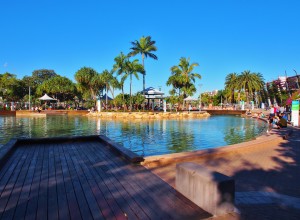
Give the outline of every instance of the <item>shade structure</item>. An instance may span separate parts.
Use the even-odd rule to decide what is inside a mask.
[[[113,99],[106,94],[104,94],[102,98],[102,99],[106,100],[106,96],[108,101],[113,100]]]
[[[162,98],[163,98],[164,92],[163,92],[152,87],[150,87],[142,91],[142,94],[145,94],[145,98],[149,99]]]
[[[40,99],[38,100],[49,101],[53,101],[51,100],[56,101],[56,99],[49,97],[46,93],[45,95],[37,99]]]
[[[197,101],[199,100],[190,96],[188,96],[188,97],[183,100],[186,101]]]

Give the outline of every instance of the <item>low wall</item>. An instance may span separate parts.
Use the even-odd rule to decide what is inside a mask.
[[[200,112],[94,112],[89,113],[88,116],[95,117],[105,118],[122,119],[141,119],[145,120],[152,119],[172,119],[193,118],[206,118],[210,116],[211,115],[204,111]]]
[[[16,111],[2,110],[0,110],[0,116],[16,116]]]
[[[85,110],[42,110],[41,112],[42,114],[53,115],[60,115],[64,114],[71,115],[85,115],[89,113],[89,111]],[[23,110],[18,110],[17,112],[16,110],[16,115],[31,115],[39,113],[36,111]]]
[[[206,109],[205,111],[210,114],[213,115],[241,115],[246,113],[246,110],[214,110]]]
[[[206,211],[216,216],[234,212],[235,183],[233,179],[224,175],[220,173],[210,171],[204,167],[196,163],[186,162],[187,163],[176,164],[176,190],[181,193],[197,205],[202,208]]]

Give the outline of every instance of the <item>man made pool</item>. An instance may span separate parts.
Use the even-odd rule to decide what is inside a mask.
[[[141,156],[157,155],[181,152],[212,148],[239,143],[249,140],[266,132],[268,125],[260,120],[235,116],[214,116],[204,119],[156,120],[149,120],[145,121],[139,120],[110,120],[91,117],[59,115],[61,116],[27,117],[0,117],[0,148],[12,138],[50,137],[63,136],[98,135],[105,135],[120,144]]]

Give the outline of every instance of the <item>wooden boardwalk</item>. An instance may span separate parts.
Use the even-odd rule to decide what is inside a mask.
[[[102,142],[92,141],[77,141],[45,143],[25,143],[18,146],[0,170],[0,219],[102,219],[203,219],[211,216],[195,205],[151,172],[140,165],[134,165],[130,164],[114,154]]]

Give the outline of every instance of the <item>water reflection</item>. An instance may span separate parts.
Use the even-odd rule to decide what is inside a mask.
[[[105,135],[140,155],[155,155],[211,148],[238,143],[252,138],[266,131],[267,127],[264,123],[258,120],[247,119],[231,116],[215,116],[208,119],[164,120],[118,120],[93,118],[76,116],[49,116],[45,117],[0,117],[0,146],[9,141],[10,138],[17,137],[42,137],[65,136],[91,135],[100,134]]]

